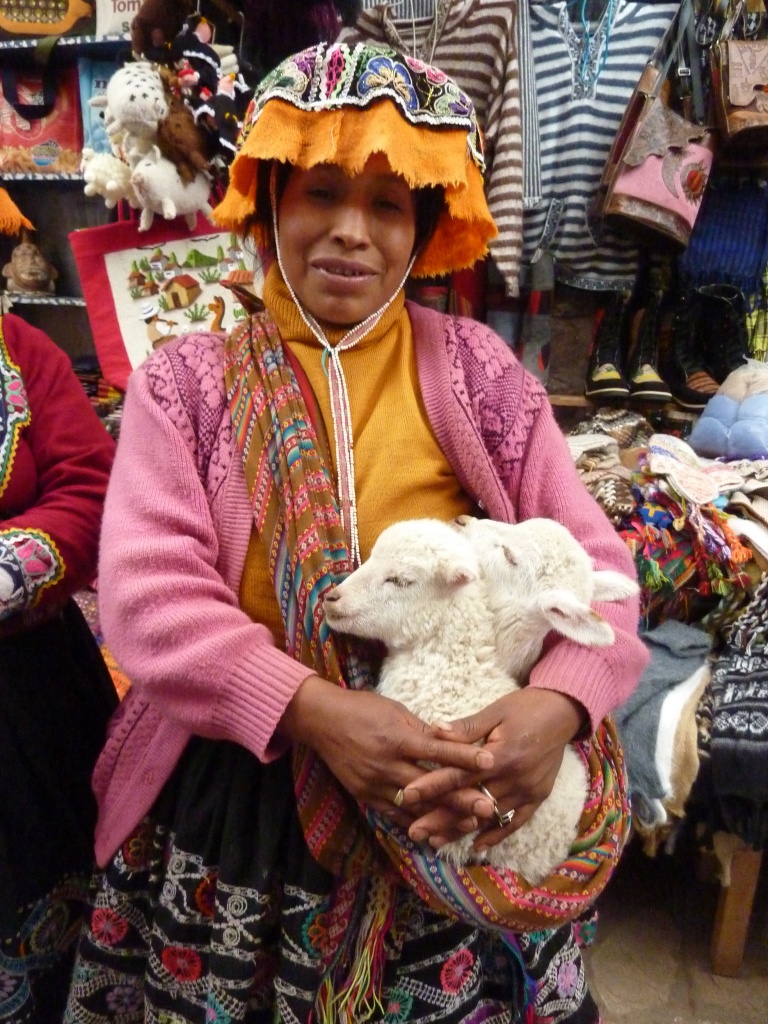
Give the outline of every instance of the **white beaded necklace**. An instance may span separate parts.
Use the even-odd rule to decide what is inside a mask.
[[[365,337],[377,324],[403,288],[418,254],[412,255],[405,273],[395,292],[381,307],[345,334],[335,346],[331,345],[315,318],[303,308],[285,272],[280,247],[277,218],[277,206],[273,176],[271,198],[275,254],[283,279],[303,321],[321,345],[327,358],[327,369],[334,436],[341,520],[348,544],[352,569],[361,564],[355,484],[354,451],[351,412],[346,381],[341,362],[341,353],[350,349]]]

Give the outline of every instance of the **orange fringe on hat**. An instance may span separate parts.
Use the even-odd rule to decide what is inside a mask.
[[[347,107],[320,111],[305,111],[275,97],[266,104],[246,138],[230,168],[230,182],[226,194],[212,214],[215,224],[240,233],[255,211],[258,161],[276,160],[306,169],[325,162],[340,166],[350,177],[361,172],[371,154],[384,153],[393,171],[401,175],[412,188],[443,186],[446,205],[433,235],[411,271],[416,277],[437,276],[468,267],[487,253],[488,242],[498,234],[485,199],[481,172],[468,154],[466,130],[447,128],[419,128],[408,123],[391,102],[381,101],[363,109]],[[257,238],[257,243],[266,244],[268,237]]]
[[[19,234],[22,228],[26,228],[29,230],[35,230],[33,224],[22,214],[5,189],[0,188],[0,233],[11,235]]]

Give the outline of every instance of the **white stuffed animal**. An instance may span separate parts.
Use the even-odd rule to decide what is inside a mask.
[[[208,216],[213,212],[209,202],[210,180],[204,172],[198,172],[190,183],[186,183],[181,179],[176,165],[162,156],[158,147],[154,146],[135,166],[130,181],[142,209],[138,231],[145,231],[149,229],[156,213],[169,220],[184,215],[190,229],[195,227],[198,210]]]
[[[379,536],[367,561],[326,597],[324,607],[327,621],[334,630],[384,642],[387,648],[377,689],[381,694],[399,701],[425,722],[447,721],[470,715],[520,687],[509,670],[508,652],[500,659],[489,591],[479,557],[463,530],[436,520],[412,520],[391,525]],[[528,821],[504,840],[478,855],[472,847],[476,833],[441,847],[438,855],[458,865],[480,860],[501,869],[512,869],[536,885],[566,858],[577,831],[588,788],[585,766],[574,747],[568,746],[551,794]],[[535,610],[524,630],[531,635],[514,667],[523,675],[528,672],[552,628],[586,644],[607,645],[615,639],[611,627],[570,590],[571,570],[566,556],[560,580],[550,575],[521,597]],[[625,597],[636,585],[626,577]],[[525,560],[525,543],[518,548],[520,562]],[[591,571],[591,563],[585,552],[585,571]]]
[[[140,204],[131,183],[131,168],[116,156],[109,153],[97,153],[88,147],[82,151],[81,170],[85,183],[84,192],[86,196],[102,196],[105,200],[105,205],[110,209],[114,208],[120,200],[126,199],[132,208],[138,208]]]
[[[159,122],[168,116],[168,105],[161,77],[156,68],[149,62],[136,62],[127,64],[114,73],[108,81],[104,98],[108,113],[105,119],[106,129],[111,140],[121,135],[123,148],[129,156],[135,148],[141,156],[156,137]]]

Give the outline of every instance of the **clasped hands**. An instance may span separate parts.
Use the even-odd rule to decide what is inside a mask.
[[[292,740],[310,744],[352,796],[405,828],[414,842],[427,843],[435,849],[468,833],[480,830],[474,845],[478,852],[494,845],[525,823],[551,791],[561,764],[564,746],[580,731],[586,715],[578,703],[560,692],[527,687],[509,694],[466,719],[430,726],[410,713],[403,705],[370,691],[346,691],[315,676],[301,684],[282,721]]]

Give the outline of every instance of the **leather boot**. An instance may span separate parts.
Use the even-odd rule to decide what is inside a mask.
[[[748,335],[746,323],[746,306],[743,294],[737,287],[727,284],[711,284],[700,287],[697,292],[700,327],[706,338],[707,361],[711,374],[718,383],[722,383],[729,373],[746,362],[748,351]]]
[[[707,362],[699,310],[698,293],[692,289],[685,289],[679,295],[672,319],[668,351],[664,353],[662,373],[670,386],[675,402],[683,408],[691,410],[702,410],[718,389],[718,383],[711,375]]]
[[[629,293],[618,292],[608,306],[598,314],[592,350],[588,367],[585,386],[585,396],[596,400],[628,398],[629,394],[629,387],[621,369],[627,326]]]
[[[669,402],[673,399],[670,389],[660,375],[657,368],[659,364],[659,346],[664,290],[658,289],[650,292],[648,299],[644,307],[634,318],[632,335],[625,370],[629,385],[630,399],[639,404],[646,402]]]

